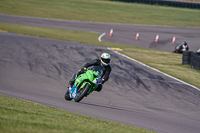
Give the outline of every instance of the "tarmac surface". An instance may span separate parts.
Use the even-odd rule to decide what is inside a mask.
[[[19,24],[32,26],[52,28],[61,29],[75,30],[80,31],[87,31],[91,32],[100,33],[98,34],[106,33],[106,35],[102,37],[102,41],[105,42],[109,42],[123,44],[130,45],[147,48],[163,51],[172,52],[176,46],[180,44],[185,40],[188,44],[190,49],[188,50],[192,51],[196,51],[195,52],[199,49],[200,49],[200,28],[195,28],[175,27],[159,26],[135,25],[123,24],[101,23],[85,22],[77,21],[61,20],[49,19],[29,17],[25,17],[8,15],[0,14],[0,22],[7,23]],[[110,30],[112,27],[113,29],[113,36],[111,37],[109,36]],[[159,40],[156,44],[155,39],[157,34],[159,34]],[[175,44],[171,43],[174,36],[176,36],[176,39]],[[135,40],[135,38],[138,31],[139,33],[139,40]]]
[[[131,60],[119,55],[105,47],[73,42],[23,35],[12,33],[8,33],[0,32],[0,94],[35,102],[72,112],[105,120],[112,121],[128,125],[147,129],[161,133],[199,133],[200,129],[200,91],[194,88],[151,69]],[[182,31],[186,31],[192,35],[186,38],[192,41],[198,40],[200,30],[193,28],[162,27],[150,26],[125,25],[117,24],[111,24],[84,22],[70,21],[23,17],[20,19],[14,16],[6,16],[10,19],[1,19],[4,15],[0,15],[0,22],[13,23],[17,23],[44,27],[45,26],[64,29],[82,30],[102,33],[107,30],[107,36],[102,37],[102,41],[119,42],[124,40],[126,45],[126,36],[116,33],[112,38],[108,36],[109,32],[109,27],[118,26],[118,32],[122,26],[121,31],[125,33],[124,28],[130,29],[134,27],[137,29],[141,28],[144,34],[148,34],[145,30],[152,29],[155,34],[157,30],[162,31],[164,35],[170,35],[174,34],[175,29],[178,29],[177,33],[182,37],[187,35]],[[111,63],[112,70],[109,81],[105,83],[101,92],[94,92],[79,103],[72,101],[65,101],[64,96],[68,82],[72,74],[77,72],[83,64],[94,59],[99,57],[104,52],[108,52],[111,56]],[[157,44],[153,45],[146,43],[148,45],[164,51],[170,51],[163,48],[167,45],[172,45],[167,40],[163,47],[157,47]],[[191,49],[195,49],[196,45],[191,45]],[[145,44],[146,39],[140,41]],[[149,31],[149,38],[152,35]],[[138,40],[135,45],[139,44]],[[107,25],[104,27],[100,26]]]

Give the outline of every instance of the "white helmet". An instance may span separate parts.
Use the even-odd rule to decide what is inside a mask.
[[[101,63],[105,66],[107,66],[110,62],[110,55],[107,53],[103,53],[101,56]]]

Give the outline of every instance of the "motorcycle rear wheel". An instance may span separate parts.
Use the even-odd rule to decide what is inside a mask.
[[[80,88],[77,93],[77,95],[74,100],[76,102],[77,102],[81,101],[84,97],[85,95],[86,97],[87,93],[89,90],[91,86],[88,84],[86,84],[82,89]]]

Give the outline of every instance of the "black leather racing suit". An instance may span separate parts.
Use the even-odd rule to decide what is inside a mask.
[[[189,46],[187,45],[180,45],[180,49],[179,47],[181,53],[184,51],[188,51],[189,50]]]
[[[98,92],[102,90],[102,84],[103,84],[109,79],[109,76],[111,72],[111,68],[109,64],[106,66],[105,66],[102,64],[100,59],[96,59],[91,62],[87,63],[83,66],[83,68],[87,68],[93,66],[99,66],[103,71],[103,73],[101,77],[102,79],[102,83],[101,85],[100,83],[96,89],[97,92],[98,90]],[[80,69],[79,72],[78,72],[76,77],[77,77],[81,74],[83,73]],[[74,79],[70,81],[70,85],[72,86],[73,82],[74,84],[75,79],[74,77]]]
[[[106,66],[102,65],[101,60],[100,59],[96,59],[91,62],[87,63],[83,66],[83,67],[87,68],[93,66],[99,66],[103,71],[103,75],[101,76],[102,80],[102,84],[104,84],[109,78],[109,76],[111,72],[111,68],[109,64]]]

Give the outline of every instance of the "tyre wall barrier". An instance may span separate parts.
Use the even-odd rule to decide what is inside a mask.
[[[182,61],[182,65],[190,65],[192,69],[200,70],[200,52],[186,51],[183,52]]]
[[[182,65],[190,65],[190,59],[192,51],[185,51],[181,54],[183,54],[182,59]]]
[[[193,69],[200,70],[200,53],[198,52],[194,53],[193,56],[192,62],[191,65],[192,63],[191,68]]]
[[[175,1],[159,0],[110,0],[113,1],[120,1],[124,2],[139,3],[143,3],[153,5],[158,5],[169,6],[178,7],[189,8],[200,9],[200,3],[184,2]]]

